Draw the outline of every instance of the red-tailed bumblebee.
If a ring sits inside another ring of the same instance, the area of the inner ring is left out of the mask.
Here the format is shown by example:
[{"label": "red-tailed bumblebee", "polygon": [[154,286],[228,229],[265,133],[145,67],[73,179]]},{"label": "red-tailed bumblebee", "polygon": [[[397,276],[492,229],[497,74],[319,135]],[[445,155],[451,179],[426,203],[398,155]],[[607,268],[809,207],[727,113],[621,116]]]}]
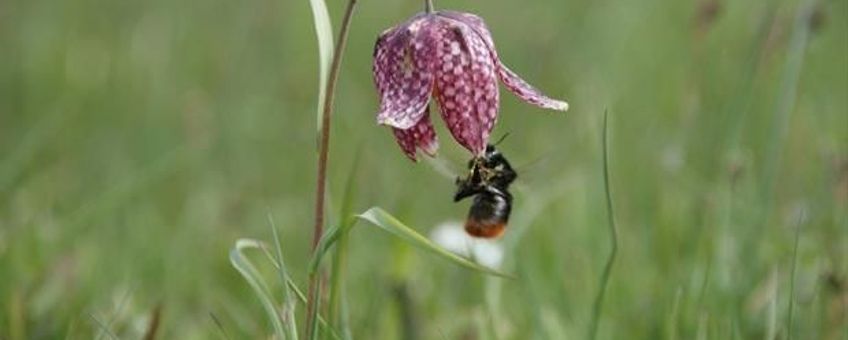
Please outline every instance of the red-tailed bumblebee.
[{"label": "red-tailed bumblebee", "polygon": [[517,178],[517,174],[503,155],[493,145],[488,144],[483,155],[471,159],[468,164],[469,172],[468,177],[456,179],[457,190],[453,200],[457,202],[468,197],[474,196],[465,225],[465,231],[473,237],[494,238],[502,235],[508,222],[512,206],[512,196],[508,190],[509,185]]}]

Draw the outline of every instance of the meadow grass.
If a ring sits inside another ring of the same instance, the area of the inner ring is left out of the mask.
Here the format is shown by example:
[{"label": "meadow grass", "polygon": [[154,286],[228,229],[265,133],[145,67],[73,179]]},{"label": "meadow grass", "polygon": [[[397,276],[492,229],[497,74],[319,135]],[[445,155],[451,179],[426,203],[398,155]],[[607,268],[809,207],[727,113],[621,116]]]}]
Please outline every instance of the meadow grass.
[{"label": "meadow grass", "polygon": [[[501,113],[494,136],[511,133],[500,148],[519,170],[513,219],[501,243],[505,256],[499,271],[515,278],[503,279],[464,268],[359,220],[355,228],[347,218],[377,206],[415,233],[426,236],[437,223],[465,218],[469,206],[450,202],[454,184],[426,162],[414,164],[405,159],[387,129],[373,124],[378,101],[371,80],[371,55],[377,34],[422,9],[421,1],[359,1],[337,85],[327,177],[327,227],[346,226],[321,263],[312,262],[311,250],[316,156],[315,115],[321,69],[333,53],[319,52],[309,1],[203,2],[151,0],[146,2],[15,0],[0,3],[0,217],[0,339],[143,338],[158,318],[158,339],[264,338],[296,328],[302,338],[310,270],[327,275],[326,299],[315,325],[331,338],[512,339],[582,339],[596,322],[598,339],[715,339],[748,338],[845,339],[848,335],[848,94],[848,5],[843,1],[539,1],[435,2],[437,8],[475,12],[487,20],[503,61],[543,90],[572,104],[567,114],[553,114],[527,106],[503,90]],[[603,175],[603,111],[611,109],[609,159],[619,243],[612,275],[604,276],[610,249],[609,214]],[[265,287],[270,309],[227,257],[238,239],[253,240],[265,250],[243,252]],[[438,162],[459,169],[469,157],[436,122],[441,148]],[[326,2],[333,26],[341,21],[345,1]],[[606,292],[597,319],[593,310],[599,290]],[[287,314],[276,332],[271,316]]]}]

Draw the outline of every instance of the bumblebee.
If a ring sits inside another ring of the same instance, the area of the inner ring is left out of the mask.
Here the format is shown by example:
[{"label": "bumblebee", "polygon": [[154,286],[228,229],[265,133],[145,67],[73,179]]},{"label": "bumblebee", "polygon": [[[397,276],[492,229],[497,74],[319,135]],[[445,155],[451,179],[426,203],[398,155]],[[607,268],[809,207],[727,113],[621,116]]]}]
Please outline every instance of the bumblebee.
[{"label": "bumblebee", "polygon": [[471,159],[468,164],[469,174],[464,178],[460,177],[456,179],[457,190],[454,196],[454,202],[458,202],[468,197],[474,197],[465,225],[466,232],[471,236],[485,238],[496,238],[504,233],[511,211],[513,198],[508,189],[511,183],[517,178],[517,174],[505,157],[493,145],[489,143],[483,155]]}]

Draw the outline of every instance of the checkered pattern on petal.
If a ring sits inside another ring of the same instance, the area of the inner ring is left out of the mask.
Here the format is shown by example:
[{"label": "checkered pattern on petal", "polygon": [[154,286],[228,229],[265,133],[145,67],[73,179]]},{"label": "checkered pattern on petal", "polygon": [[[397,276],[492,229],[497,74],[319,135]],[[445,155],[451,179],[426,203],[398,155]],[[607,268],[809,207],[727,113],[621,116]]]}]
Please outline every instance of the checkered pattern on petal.
[{"label": "checkered pattern on petal", "polygon": [[375,46],[373,64],[373,75],[380,97],[380,109],[377,115],[377,123],[383,124],[402,129],[407,129],[413,126],[423,117],[425,108],[428,105],[433,84],[432,61],[432,43],[426,43],[432,39],[429,35],[429,26],[424,24],[431,19],[427,17],[419,17],[384,33],[379,37]]},{"label": "checkered pattern on petal", "polygon": [[430,156],[434,156],[438,148],[438,141],[430,118],[429,107],[425,109],[424,115],[415,125],[408,129],[404,129],[392,128],[393,132],[398,143],[408,158],[417,162],[416,149],[420,149]]},{"label": "checkered pattern on petal", "polygon": [[440,17],[439,31],[440,35],[436,46],[435,79],[435,96],[441,110],[441,114],[454,138],[467,149],[477,156],[484,151],[490,133],[496,120],[499,101],[499,96],[494,63],[483,40],[466,26]]},{"label": "checkered pattern on petal", "polygon": [[444,17],[449,18],[467,25],[485,41],[487,45],[493,53],[495,52],[494,43],[488,28],[483,19],[476,15],[468,13],[452,11],[439,11],[437,15]]},{"label": "checkered pattern on petal", "polygon": [[520,98],[525,101],[543,108],[565,111],[569,107],[566,102],[550,98],[521,78],[500,61],[491,35],[484,21],[479,17],[475,15],[467,13],[448,11],[442,11],[439,15],[461,22],[469,26],[486,44],[497,66],[498,75],[501,80],[508,89]]}]

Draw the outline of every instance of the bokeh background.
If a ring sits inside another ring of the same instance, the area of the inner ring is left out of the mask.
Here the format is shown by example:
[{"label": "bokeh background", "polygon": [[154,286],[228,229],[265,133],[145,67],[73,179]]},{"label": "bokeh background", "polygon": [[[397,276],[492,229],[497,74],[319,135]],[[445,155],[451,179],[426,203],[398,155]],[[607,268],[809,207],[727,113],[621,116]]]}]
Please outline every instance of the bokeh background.
[{"label": "bokeh background", "polygon": [[[370,226],[353,229],[348,257],[348,305],[353,334],[360,339],[581,339],[586,335],[599,280],[610,246],[601,169],[602,112],[610,110],[611,181],[621,244],[600,321],[599,338],[787,338],[790,295],[794,302],[792,335],[805,339],[845,339],[848,335],[848,8],[846,1],[604,0],[461,1],[438,0],[435,7],[476,12],[488,22],[502,59],[527,80],[554,97],[568,99],[572,108],[565,114],[536,109],[503,90],[500,120],[493,136],[511,133],[500,147],[520,171],[513,220],[505,240],[503,269],[519,277],[510,281],[488,278],[421,252]],[[237,238],[248,237],[272,242],[267,216],[274,216],[290,273],[303,288],[309,251],[316,156],[317,45],[308,0],[205,1],[5,0],[0,9],[0,339],[142,337],[157,306],[161,306],[160,337],[169,339],[266,338],[273,332],[256,296],[229,263],[228,253]],[[341,195],[348,180],[355,182],[353,210],[379,205],[426,235],[441,222],[464,219],[469,203],[452,203],[453,182],[427,162],[413,163],[404,158],[387,128],[375,126],[376,95],[371,80],[371,54],[377,34],[423,8],[420,1],[359,1],[341,74],[332,129],[330,165],[330,221],[338,221]],[[441,141],[440,162],[459,169],[468,156],[436,122]],[[331,0],[327,2],[336,30],[345,1]],[[279,288],[273,272],[264,267],[268,282]],[[793,257],[796,230],[799,237],[797,256]]]}]

